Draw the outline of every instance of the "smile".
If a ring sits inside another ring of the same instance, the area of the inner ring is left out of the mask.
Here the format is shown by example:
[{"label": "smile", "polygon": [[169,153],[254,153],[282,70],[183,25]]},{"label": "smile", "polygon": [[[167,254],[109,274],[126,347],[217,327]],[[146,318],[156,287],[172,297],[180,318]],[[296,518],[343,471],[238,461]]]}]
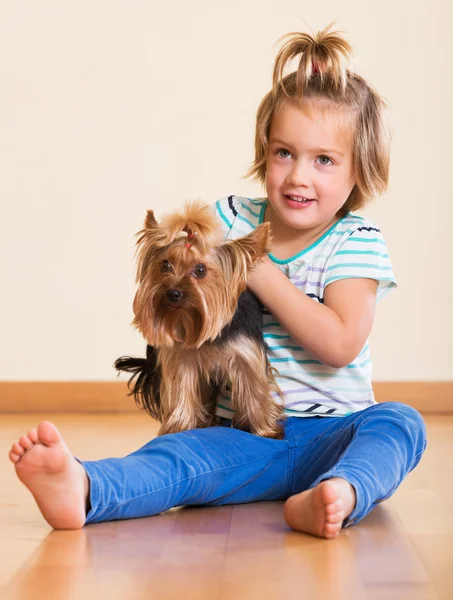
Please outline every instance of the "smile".
[{"label": "smile", "polygon": [[295,202],[304,203],[312,201],[314,201],[315,200],[310,198],[299,196],[285,195],[287,198]]}]

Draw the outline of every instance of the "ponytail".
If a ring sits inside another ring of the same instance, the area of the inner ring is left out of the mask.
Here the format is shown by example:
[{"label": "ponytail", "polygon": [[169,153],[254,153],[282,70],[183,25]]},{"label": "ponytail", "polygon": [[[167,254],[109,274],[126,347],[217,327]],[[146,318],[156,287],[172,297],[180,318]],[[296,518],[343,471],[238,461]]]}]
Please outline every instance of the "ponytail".
[{"label": "ponytail", "polygon": [[336,32],[330,31],[334,24],[330,24],[327,28],[319,32],[313,37],[307,33],[290,33],[283,36],[279,41],[287,40],[280,50],[276,58],[273,75],[273,86],[272,91],[275,98],[281,87],[287,96],[282,72],[289,61],[299,56],[299,63],[296,72],[296,89],[298,97],[302,98],[311,80],[317,78],[322,81],[329,77],[331,87],[338,91],[344,91],[347,84],[347,70],[344,64],[344,60],[349,61],[352,54],[352,46]]}]

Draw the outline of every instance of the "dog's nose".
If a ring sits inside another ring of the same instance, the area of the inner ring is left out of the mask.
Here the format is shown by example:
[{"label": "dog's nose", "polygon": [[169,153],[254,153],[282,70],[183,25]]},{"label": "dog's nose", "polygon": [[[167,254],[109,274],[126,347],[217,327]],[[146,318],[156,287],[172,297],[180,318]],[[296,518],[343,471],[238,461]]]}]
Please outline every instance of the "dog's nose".
[{"label": "dog's nose", "polygon": [[167,296],[171,303],[172,302],[176,302],[180,300],[182,296],[182,292],[179,290],[175,289],[171,289],[167,291]]}]

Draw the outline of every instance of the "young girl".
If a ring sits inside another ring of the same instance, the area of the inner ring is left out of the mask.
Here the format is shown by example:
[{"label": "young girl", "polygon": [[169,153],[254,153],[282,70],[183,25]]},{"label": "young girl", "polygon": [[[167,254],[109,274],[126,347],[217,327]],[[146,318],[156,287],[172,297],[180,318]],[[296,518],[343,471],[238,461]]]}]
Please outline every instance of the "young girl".
[{"label": "young girl", "polygon": [[[269,500],[285,500],[284,518],[292,529],[331,539],[337,536],[343,527],[355,524],[394,492],[408,472],[417,465],[426,446],[424,421],[414,409],[398,403],[376,404],[373,397],[368,339],[373,323],[376,303],[396,285],[382,232],[372,223],[351,213],[388,186],[389,140],[384,102],[364,79],[342,66],[342,59],[350,57],[350,45],[329,27],[314,38],[306,34],[290,34],[276,59],[272,89],[262,101],[257,116],[255,160],[250,173],[266,185],[267,198],[255,200],[231,196],[215,204],[228,239],[244,235],[263,221],[270,222],[273,236],[272,254],[253,271],[248,285],[265,306],[263,324],[270,362],[281,373],[278,382],[285,396],[285,439],[264,439],[232,427],[232,412],[226,393],[218,399],[219,426],[160,436],[127,457],[78,462],[71,454],[54,425],[45,421],[13,444],[9,455],[22,482],[31,490],[45,519],[55,528],[72,529],[89,523],[154,515],[175,506],[192,505],[208,506]],[[299,57],[298,70],[283,77],[284,66],[294,57]]]}]

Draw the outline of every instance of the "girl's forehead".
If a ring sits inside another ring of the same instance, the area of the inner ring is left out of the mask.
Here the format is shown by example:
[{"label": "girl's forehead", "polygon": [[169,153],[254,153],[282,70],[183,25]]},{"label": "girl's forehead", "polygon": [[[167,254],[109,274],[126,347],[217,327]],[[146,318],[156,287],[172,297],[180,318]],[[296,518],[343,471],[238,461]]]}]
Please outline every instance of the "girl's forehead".
[{"label": "girl's forehead", "polygon": [[316,140],[321,140],[339,145],[348,147],[352,145],[356,124],[356,115],[351,109],[335,106],[331,103],[317,101],[310,99],[299,105],[292,102],[283,102],[274,114],[271,124],[269,142],[272,143],[273,138],[279,139],[283,136],[289,141],[301,138]]}]

